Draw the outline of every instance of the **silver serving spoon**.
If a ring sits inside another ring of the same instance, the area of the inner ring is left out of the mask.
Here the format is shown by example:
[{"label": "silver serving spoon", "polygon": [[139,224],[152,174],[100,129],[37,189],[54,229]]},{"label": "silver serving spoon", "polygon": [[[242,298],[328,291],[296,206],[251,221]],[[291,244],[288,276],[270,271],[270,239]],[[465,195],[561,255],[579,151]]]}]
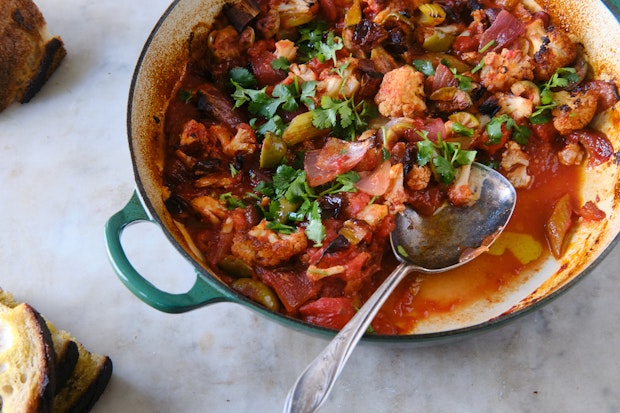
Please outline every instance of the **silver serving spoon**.
[{"label": "silver serving spoon", "polygon": [[299,377],[289,393],[284,408],[284,413],[314,413],[326,399],[354,348],[389,295],[404,277],[413,271],[425,274],[439,273],[462,265],[486,251],[502,231],[512,215],[516,200],[515,188],[497,171],[475,162],[471,167],[468,185],[478,199],[470,206],[462,207],[446,205],[431,216],[420,216],[411,207],[397,217],[395,230],[391,233],[391,246],[400,263],[356,314],[321,353],[313,360]]}]

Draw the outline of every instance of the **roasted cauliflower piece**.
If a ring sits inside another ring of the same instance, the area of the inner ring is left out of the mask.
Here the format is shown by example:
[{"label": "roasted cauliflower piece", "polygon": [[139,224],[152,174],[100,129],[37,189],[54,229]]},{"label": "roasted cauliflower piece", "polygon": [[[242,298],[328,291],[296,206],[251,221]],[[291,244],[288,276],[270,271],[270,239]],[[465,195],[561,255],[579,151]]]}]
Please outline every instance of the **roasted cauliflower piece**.
[{"label": "roasted cauliflower piece", "polygon": [[257,143],[255,133],[253,129],[248,125],[243,123],[237,126],[237,130],[235,135],[232,135],[228,129],[220,125],[215,125],[210,128],[209,132],[214,135],[221,144],[223,152],[228,156],[233,157],[239,154],[250,154],[254,153],[257,147]]},{"label": "roasted cauliflower piece", "polygon": [[553,101],[558,105],[552,110],[553,120],[553,125],[560,134],[566,135],[573,131],[581,129],[588,125],[596,113],[597,107],[597,95],[595,91],[591,90],[582,90],[573,92],[563,91],[557,92],[553,94]]},{"label": "roasted cauliflower piece", "polygon": [[505,146],[505,150],[502,154],[502,159],[500,165],[502,169],[506,172],[506,176],[515,188],[526,188],[530,185],[532,178],[528,173],[527,168],[529,165],[529,159],[526,153],[521,149],[520,145],[513,141],[508,141]]},{"label": "roasted cauliflower piece", "polygon": [[423,74],[417,71],[411,66],[406,65],[393,70],[385,74],[375,99],[379,111],[383,116],[395,118],[396,117],[414,117],[426,111],[427,107],[425,102],[424,85],[425,78]]},{"label": "roasted cauliflower piece", "polygon": [[222,202],[207,195],[197,197],[191,200],[190,203],[195,210],[208,222],[214,225],[219,225],[228,214],[228,211]]},{"label": "roasted cauliflower piece", "polygon": [[586,157],[584,150],[578,143],[571,143],[566,144],[558,153],[558,158],[561,164],[569,166],[576,165],[581,165]]},{"label": "roasted cauliflower piece", "polygon": [[508,91],[515,82],[526,80],[532,80],[534,77],[534,65],[531,58],[526,54],[519,50],[513,50],[504,48],[499,54],[495,52],[489,52],[484,58],[484,66],[481,71],[481,82],[490,92],[499,91]]},{"label": "roasted cauliflower piece", "polygon": [[410,170],[407,174],[405,183],[408,188],[412,190],[421,190],[426,188],[430,182],[432,175],[432,171],[428,165],[422,166],[416,165],[418,164],[413,164]]},{"label": "roasted cauliflower piece", "polygon": [[259,224],[246,232],[236,232],[231,249],[232,254],[248,263],[252,265],[271,266],[275,266],[284,262],[290,259],[295,255],[305,251],[308,246],[308,241],[306,236],[304,230],[299,228],[291,234],[286,234],[272,230],[267,228],[267,221],[263,219]]},{"label": "roasted cauliflower piece", "polygon": [[535,19],[526,26],[526,37],[529,41],[531,45],[530,54],[536,64],[534,68],[534,76],[537,81],[546,81],[560,68],[569,65],[577,57],[577,47],[567,33],[554,26],[545,27],[544,22],[540,19]]},{"label": "roasted cauliflower piece", "polygon": [[532,114],[533,110],[533,102],[529,99],[511,94],[501,93],[497,93],[496,96],[498,104],[500,107],[498,114],[507,114],[517,121],[523,119],[529,118]]}]

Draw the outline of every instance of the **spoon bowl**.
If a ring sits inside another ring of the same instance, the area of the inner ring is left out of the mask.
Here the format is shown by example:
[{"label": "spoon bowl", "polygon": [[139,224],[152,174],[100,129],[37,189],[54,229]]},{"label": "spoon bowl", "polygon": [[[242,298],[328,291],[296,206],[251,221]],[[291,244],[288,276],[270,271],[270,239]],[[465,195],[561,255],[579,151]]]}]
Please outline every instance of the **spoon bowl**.
[{"label": "spoon bowl", "polygon": [[326,399],[346,362],[382,305],[397,285],[411,272],[429,274],[447,271],[470,261],[487,250],[502,232],[512,215],[516,202],[516,191],[510,182],[497,171],[478,163],[473,163],[469,171],[468,187],[472,192],[471,202],[464,206],[456,206],[447,203],[430,216],[420,215],[411,206],[397,216],[395,228],[390,237],[392,249],[400,263],[347,324],[309,365],[299,377],[287,396],[284,413],[309,413],[317,411]]}]

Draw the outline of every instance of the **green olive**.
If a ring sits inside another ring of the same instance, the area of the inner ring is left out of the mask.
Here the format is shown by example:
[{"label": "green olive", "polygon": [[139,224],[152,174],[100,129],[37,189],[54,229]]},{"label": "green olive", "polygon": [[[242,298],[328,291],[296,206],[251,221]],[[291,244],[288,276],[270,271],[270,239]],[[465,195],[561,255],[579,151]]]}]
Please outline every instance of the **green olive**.
[{"label": "green olive", "polygon": [[263,305],[274,312],[278,312],[280,309],[280,302],[274,291],[269,287],[260,281],[249,278],[241,278],[233,281],[230,285],[234,290],[255,301]]},{"label": "green olive", "polygon": [[240,258],[232,256],[226,256],[218,263],[218,267],[224,271],[228,275],[235,278],[244,278],[251,277],[253,273],[252,267]]},{"label": "green olive", "polygon": [[287,222],[289,217],[289,214],[294,212],[298,209],[300,205],[296,203],[288,201],[285,197],[279,200],[279,208],[276,214],[276,220],[283,224]]},{"label": "green olive", "polygon": [[426,50],[433,52],[445,52],[449,50],[455,38],[455,36],[437,29],[435,29],[432,35],[424,40],[423,47]]},{"label": "green olive", "polygon": [[280,165],[286,154],[287,150],[287,145],[282,139],[273,133],[267,132],[262,144],[262,147],[260,157],[260,168],[273,168]]}]

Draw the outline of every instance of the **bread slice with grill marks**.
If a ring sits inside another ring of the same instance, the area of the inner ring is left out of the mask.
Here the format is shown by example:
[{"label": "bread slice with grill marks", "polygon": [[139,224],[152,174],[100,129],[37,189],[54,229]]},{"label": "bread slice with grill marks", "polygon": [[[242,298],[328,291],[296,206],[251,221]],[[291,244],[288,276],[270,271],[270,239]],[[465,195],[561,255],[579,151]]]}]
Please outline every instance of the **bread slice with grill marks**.
[{"label": "bread slice with grill marks", "polygon": [[0,9],[0,112],[15,100],[24,103],[30,101],[46,82],[66,55],[66,50],[61,38],[50,34],[45,20],[39,9],[32,0],[3,0]]},{"label": "bread slice with grill marks", "polygon": [[[46,322],[58,359],[55,366],[55,390],[53,394],[53,403],[50,412],[57,413],[86,413],[91,410],[106,388],[110,380],[113,369],[113,364],[110,357],[90,352],[76,339],[68,332],[57,328],[47,320]],[[13,295],[0,288],[0,307],[13,308],[23,305],[14,299]],[[0,403],[0,412],[5,413],[5,411]],[[7,410],[6,413],[14,413]],[[18,410],[14,412],[23,413]]]},{"label": "bread slice with grill marks", "polygon": [[0,304],[0,410],[4,413],[44,413],[51,412],[54,398],[55,384],[55,355],[52,338],[46,323],[37,311],[27,304],[19,304],[13,308]]}]

